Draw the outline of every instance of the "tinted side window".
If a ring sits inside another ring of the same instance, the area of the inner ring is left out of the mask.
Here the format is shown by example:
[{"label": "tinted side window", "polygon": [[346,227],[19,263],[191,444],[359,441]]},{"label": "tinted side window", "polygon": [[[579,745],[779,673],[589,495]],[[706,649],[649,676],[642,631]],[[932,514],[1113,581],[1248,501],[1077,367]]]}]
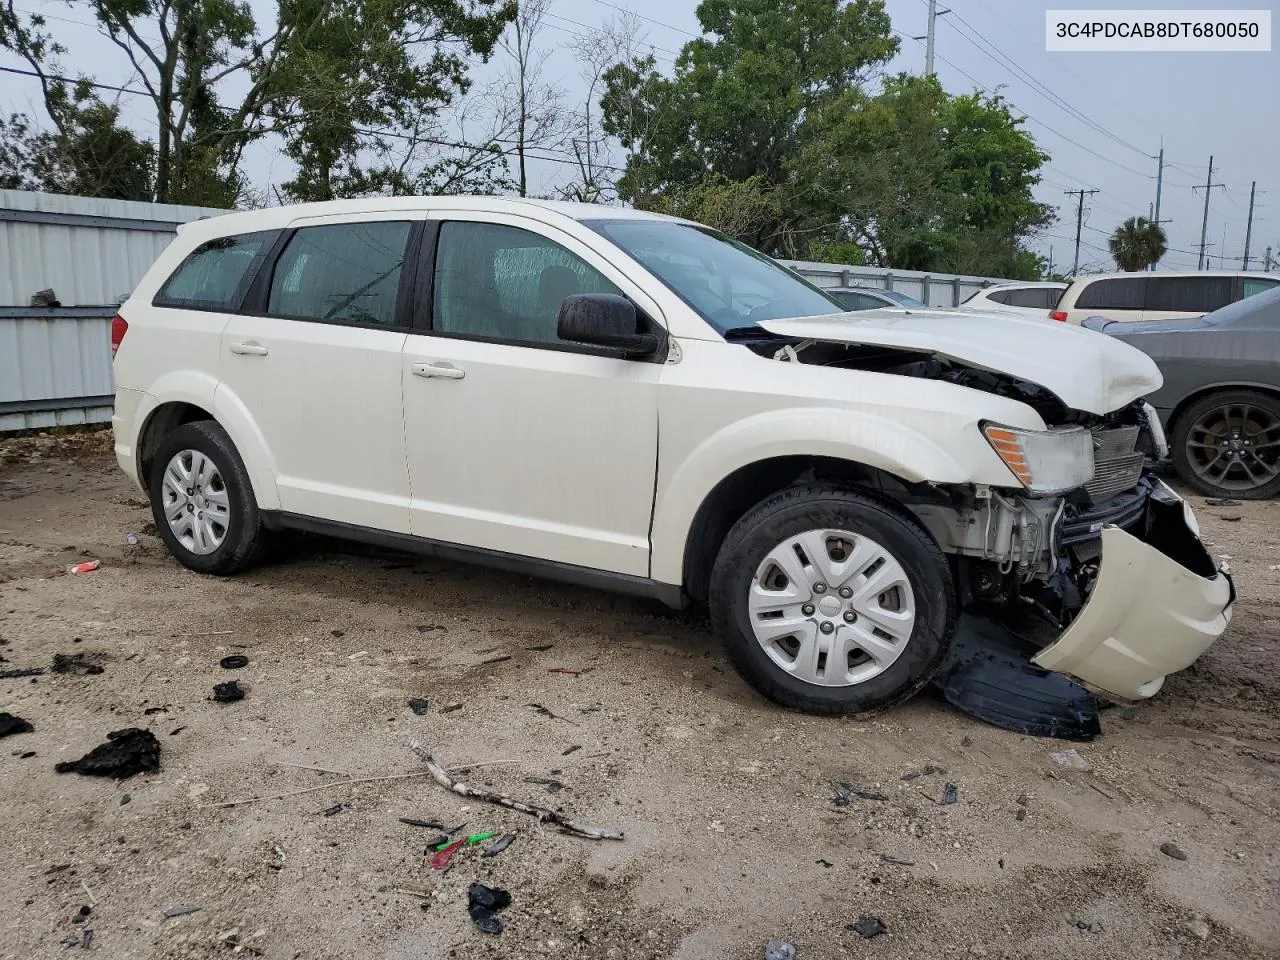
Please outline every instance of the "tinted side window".
[{"label": "tinted side window", "polygon": [[993,302],[1007,305],[1011,303],[1011,299],[1012,291],[1004,290],[993,292],[987,295],[987,299]]},{"label": "tinted side window", "polygon": [[621,291],[593,268],[555,242],[523,229],[494,224],[456,221],[442,223],[437,246],[434,287],[433,326],[435,330],[505,340],[544,343],[558,343],[557,326],[561,303],[570,295],[596,293],[622,295]]},{"label": "tinted side window", "polygon": [[206,242],[190,254],[164,284],[153,301],[154,305],[232,310],[238,309],[257,265],[265,255],[278,235],[278,230],[217,238]]},{"label": "tinted side window", "polygon": [[857,311],[881,308],[887,305],[873,296],[855,292],[839,292],[832,294],[847,311]]},{"label": "tinted side window", "polygon": [[1054,294],[1054,299],[1056,303],[1056,291],[1039,288],[1024,288],[1007,291],[1005,302],[1011,305],[1024,308],[1047,309],[1052,305],[1049,301],[1047,294]]},{"label": "tinted side window", "polygon": [[1246,278],[1243,282],[1243,297],[1248,297],[1274,289],[1278,285],[1280,285],[1280,281],[1257,278]]},{"label": "tinted side window", "polygon": [[411,225],[405,221],[338,224],[300,228],[291,238],[274,267],[266,312],[274,316],[383,325],[394,325],[400,277]]},{"label": "tinted side window", "polygon": [[1075,309],[1116,309],[1143,310],[1148,278],[1114,278],[1095,281],[1087,286],[1080,294],[1075,303]]},{"label": "tinted side window", "polygon": [[1147,311],[1187,312],[1208,313],[1232,302],[1234,279],[1229,277],[1157,277],[1150,280],[1146,307]]}]

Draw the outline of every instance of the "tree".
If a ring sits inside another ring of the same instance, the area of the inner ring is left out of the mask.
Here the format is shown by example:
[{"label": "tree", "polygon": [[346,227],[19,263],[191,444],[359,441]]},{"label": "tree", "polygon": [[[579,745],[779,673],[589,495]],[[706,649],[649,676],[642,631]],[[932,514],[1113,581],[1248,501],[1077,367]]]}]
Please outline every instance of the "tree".
[{"label": "tree", "polygon": [[652,57],[618,63],[606,73],[607,88],[601,100],[605,130],[627,150],[626,171],[617,184],[620,196],[642,206],[670,194],[681,198],[709,176],[740,184],[757,177],[760,188],[776,199],[775,216],[756,220],[756,234],[747,241],[771,254],[800,259],[841,249],[850,260],[856,246],[866,262],[895,267],[1018,277],[1037,274],[1039,260],[1023,246],[1031,231],[1052,221],[1053,211],[1030,194],[1046,157],[999,96],[949,96],[933,78],[901,76],[886,78],[877,93],[866,82],[898,49],[880,0],[706,0],[697,9],[705,35],[685,45],[669,78],[660,74]]},{"label": "tree", "polygon": [[508,32],[499,43],[510,59],[510,63],[491,94],[497,116],[512,120],[517,161],[519,196],[526,196],[528,191],[527,162],[526,152],[530,147],[558,146],[565,132],[561,93],[544,81],[544,67],[549,52],[536,47],[551,0],[523,0]]},{"label": "tree", "polygon": [[[231,204],[244,193],[240,164],[246,146],[273,132],[285,138],[285,151],[298,165],[298,175],[286,188],[296,198],[323,199],[383,187],[388,142],[441,111],[466,86],[469,57],[486,58],[515,11],[515,0],[277,0],[272,23],[261,29],[248,0],[81,0],[78,9],[86,8],[136,74],[131,84],[145,91],[157,126],[152,190],[156,201]],[[59,99],[68,96],[59,63],[66,50],[52,39],[40,14],[19,14],[9,0],[0,11],[0,47],[22,56],[39,78],[46,110],[57,126]]]},{"label": "tree", "polygon": [[1141,271],[1157,263],[1167,251],[1167,239],[1163,228],[1144,217],[1139,216],[1129,218],[1117,227],[1109,239],[1109,248],[1116,265],[1123,271]]}]

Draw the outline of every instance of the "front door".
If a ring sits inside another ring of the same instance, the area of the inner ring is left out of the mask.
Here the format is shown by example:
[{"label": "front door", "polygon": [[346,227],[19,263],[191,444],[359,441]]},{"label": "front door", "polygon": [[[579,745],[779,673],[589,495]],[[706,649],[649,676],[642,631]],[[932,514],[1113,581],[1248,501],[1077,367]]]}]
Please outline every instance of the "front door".
[{"label": "front door", "polygon": [[575,237],[517,215],[458,214],[440,224],[429,284],[431,330],[410,332],[404,354],[405,432],[412,489],[411,525],[414,535],[495,551],[636,576],[649,575],[649,535],[657,455],[657,391],[662,364],[614,357],[557,339],[556,326],[561,302],[572,293],[626,294],[649,316],[657,318],[657,307],[619,271]]},{"label": "front door", "polygon": [[215,404],[239,407],[240,418],[250,421],[271,459],[282,511],[403,534],[409,531],[409,484],[404,452],[400,364],[409,321],[401,291],[405,260],[421,224],[421,214],[387,213],[339,218],[311,218],[295,222],[273,267],[255,286],[247,306],[255,315],[234,316],[223,331],[222,379]]}]

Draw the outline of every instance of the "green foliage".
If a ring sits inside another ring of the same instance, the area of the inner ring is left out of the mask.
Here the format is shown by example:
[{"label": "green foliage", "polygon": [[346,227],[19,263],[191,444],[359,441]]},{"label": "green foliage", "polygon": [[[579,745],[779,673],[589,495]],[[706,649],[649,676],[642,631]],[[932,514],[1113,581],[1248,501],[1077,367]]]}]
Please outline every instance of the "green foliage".
[{"label": "green foliage", "polygon": [[1117,227],[1109,239],[1110,252],[1118,267],[1123,271],[1141,271],[1158,262],[1167,251],[1167,237],[1161,226],[1139,216],[1129,218]]},{"label": "green foliage", "polygon": [[842,249],[850,262],[856,248],[864,261],[897,268],[1019,277],[1039,275],[1038,259],[1021,245],[1031,231],[1052,221],[1052,210],[1031,197],[1046,158],[999,96],[948,96],[934,80],[902,75],[884,80],[880,92],[868,92],[865,79],[897,50],[880,0],[706,0],[697,10],[706,35],[685,45],[671,78],[660,75],[651,56],[614,66],[606,75],[607,87],[601,103],[605,131],[617,137],[627,152],[626,170],[618,184],[619,195],[641,206],[658,207],[665,196],[678,205],[707,177],[717,178],[718,192],[751,181],[775,202],[771,215],[753,218],[749,242],[774,255],[808,259]]},{"label": "green foliage", "polygon": [[706,224],[734,238],[747,241],[757,235],[762,226],[776,219],[780,212],[778,198],[759,175],[754,175],[741,182],[733,181],[721,174],[716,174],[696,186],[675,188],[665,193],[642,196],[637,205],[641,208]]}]

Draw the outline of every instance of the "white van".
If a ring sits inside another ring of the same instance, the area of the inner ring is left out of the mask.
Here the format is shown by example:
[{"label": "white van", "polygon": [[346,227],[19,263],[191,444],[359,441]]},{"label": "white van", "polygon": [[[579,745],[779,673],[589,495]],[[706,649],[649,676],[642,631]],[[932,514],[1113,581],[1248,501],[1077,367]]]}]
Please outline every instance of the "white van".
[{"label": "white van", "polygon": [[1078,325],[1087,317],[1096,316],[1111,320],[1130,321],[1194,318],[1211,312],[1229,304],[1280,285],[1280,276],[1243,272],[1201,271],[1180,273],[1164,272],[1133,272],[1093,275],[1077,278],[1067,289],[1050,315],[1051,319]]}]

